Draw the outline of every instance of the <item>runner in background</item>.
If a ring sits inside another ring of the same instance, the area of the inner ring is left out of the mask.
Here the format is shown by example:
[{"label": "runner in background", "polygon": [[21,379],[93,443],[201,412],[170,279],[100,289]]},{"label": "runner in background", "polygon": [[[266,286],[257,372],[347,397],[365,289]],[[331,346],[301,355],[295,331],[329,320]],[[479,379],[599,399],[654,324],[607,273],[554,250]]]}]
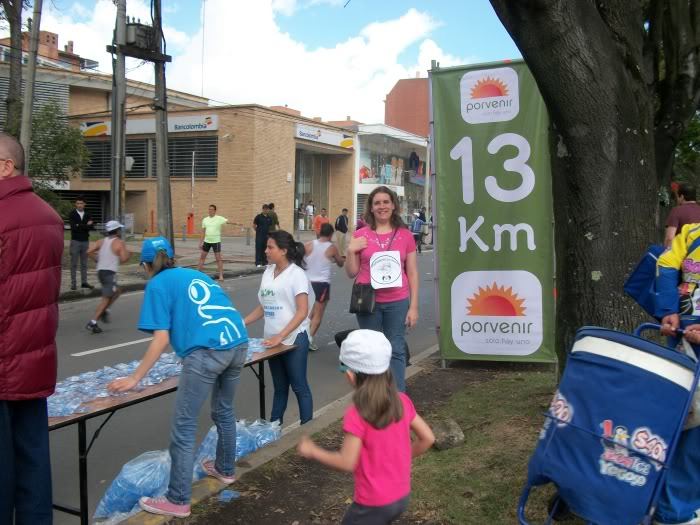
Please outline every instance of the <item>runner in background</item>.
[{"label": "runner in background", "polygon": [[98,279],[102,287],[101,292],[102,298],[93,317],[85,327],[94,334],[102,333],[102,329],[97,323],[99,319],[106,323],[110,321],[108,308],[112,306],[121,294],[121,290],[117,287],[117,275],[120,264],[128,261],[131,255],[121,237],[123,225],[117,221],[111,220],[106,223],[105,228],[108,236],[94,243],[88,251],[89,255],[97,258],[97,267]]},{"label": "runner in background", "polygon": [[326,306],[330,298],[331,269],[333,264],[342,267],[344,263],[344,259],[340,254],[338,249],[331,240],[333,236],[333,227],[329,224],[323,224],[320,229],[320,235],[319,239],[305,243],[305,255],[306,273],[314,292],[316,300],[311,312],[310,318],[309,349],[313,351],[319,350],[314,339],[322,321]]}]

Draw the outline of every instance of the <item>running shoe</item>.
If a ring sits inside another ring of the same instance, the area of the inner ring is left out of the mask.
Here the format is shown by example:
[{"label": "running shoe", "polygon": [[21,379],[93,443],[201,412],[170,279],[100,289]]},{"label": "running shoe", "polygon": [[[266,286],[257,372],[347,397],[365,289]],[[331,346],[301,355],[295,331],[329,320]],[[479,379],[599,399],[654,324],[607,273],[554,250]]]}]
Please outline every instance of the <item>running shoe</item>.
[{"label": "running shoe", "polygon": [[103,331],[99,326],[97,323],[89,322],[86,326],[85,328],[89,331],[90,331],[94,334],[98,334],[103,332]]},{"label": "running shoe", "polygon": [[139,499],[139,504],[142,509],[150,513],[181,518],[189,517],[191,513],[191,507],[189,504],[183,505],[179,505],[171,502],[165,497],[151,498],[143,497]]},{"label": "running shoe", "polygon": [[215,461],[212,460],[202,461],[202,468],[208,475],[217,479],[223,483],[228,485],[236,481],[236,477],[234,475],[228,476],[222,474],[216,469],[215,465]]}]

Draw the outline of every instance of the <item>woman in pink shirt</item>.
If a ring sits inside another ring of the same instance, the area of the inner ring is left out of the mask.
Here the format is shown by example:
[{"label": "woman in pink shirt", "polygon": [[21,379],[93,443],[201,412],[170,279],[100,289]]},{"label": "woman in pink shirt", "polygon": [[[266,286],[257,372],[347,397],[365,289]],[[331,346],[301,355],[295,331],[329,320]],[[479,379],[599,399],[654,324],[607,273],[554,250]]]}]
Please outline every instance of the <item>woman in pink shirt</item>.
[{"label": "woman in pink shirt", "polygon": [[400,208],[397,195],[386,186],[381,186],[369,193],[364,219],[367,225],[355,231],[347,249],[345,267],[347,275],[361,284],[371,284],[375,291],[375,310],[369,314],[356,314],[360,328],[379,331],[386,334],[392,346],[391,371],[399,391],[405,391],[406,346],[405,335],[406,328],[415,326],[418,319],[418,291],[419,283],[415,239],[400,217]]},{"label": "woman in pink shirt", "polygon": [[[320,448],[306,436],[301,438],[298,449],[300,455],[339,470],[354,473],[355,486],[353,500],[342,521],[342,525],[385,525],[397,519],[407,508],[410,495],[411,460],[432,447],[434,436],[430,428],[416,412],[413,404],[406,394],[397,392],[389,367],[393,349],[388,339],[380,332],[360,329],[351,332],[342,343],[340,353],[341,368],[354,388],[353,403],[346,411],[343,422],[344,438],[340,451],[333,452]],[[411,443],[411,429],[418,439]]]}]

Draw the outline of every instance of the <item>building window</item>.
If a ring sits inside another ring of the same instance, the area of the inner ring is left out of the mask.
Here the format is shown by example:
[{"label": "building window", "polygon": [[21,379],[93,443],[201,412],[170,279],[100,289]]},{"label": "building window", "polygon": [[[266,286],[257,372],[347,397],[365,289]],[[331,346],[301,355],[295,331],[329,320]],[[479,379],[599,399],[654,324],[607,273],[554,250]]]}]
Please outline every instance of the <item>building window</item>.
[{"label": "building window", "polygon": [[[171,177],[183,178],[192,176],[192,164],[194,151],[194,174],[196,178],[217,178],[218,154],[218,136],[190,137],[176,137],[168,136],[168,159]],[[152,175],[155,176],[156,155],[155,150],[155,140],[153,140],[153,168]]]},{"label": "building window", "polygon": [[84,178],[109,178],[111,174],[111,144],[109,140],[101,141],[85,141],[85,145],[90,154],[88,164],[82,174]]},{"label": "building window", "polygon": [[[95,140],[91,141],[85,141],[85,145],[90,153],[90,157],[88,165],[83,173],[83,177],[90,178],[109,178],[111,175],[111,140],[106,140],[98,141]],[[125,154],[134,158],[134,163],[131,170],[126,172],[126,178],[142,178],[146,177],[147,171],[147,147],[148,141],[145,139],[135,139],[133,140],[127,140],[125,146]]]},{"label": "building window", "polygon": [[134,162],[131,170],[126,172],[126,178],[145,178],[147,175],[147,165],[148,139],[136,139],[134,140],[127,140],[125,147],[125,156],[134,158]]}]

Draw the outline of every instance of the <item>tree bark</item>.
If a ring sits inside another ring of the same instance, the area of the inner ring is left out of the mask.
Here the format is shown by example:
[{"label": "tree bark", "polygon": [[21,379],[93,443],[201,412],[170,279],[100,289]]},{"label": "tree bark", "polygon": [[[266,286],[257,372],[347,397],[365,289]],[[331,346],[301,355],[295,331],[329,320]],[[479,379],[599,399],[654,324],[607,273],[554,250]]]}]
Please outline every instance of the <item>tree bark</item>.
[{"label": "tree bark", "polygon": [[620,0],[607,2],[603,5],[590,1],[542,0],[491,0],[494,9],[522,53],[537,82],[550,114],[552,124],[551,143],[554,204],[557,288],[556,337],[557,349],[563,362],[577,329],[585,325],[595,325],[628,330],[641,319],[641,311],[624,296],[622,286],[627,275],[655,234],[653,217],[657,207],[654,147],[653,104],[643,66],[643,14],[640,2]]},{"label": "tree bark", "polygon": [[657,95],[658,105],[655,121],[655,149],[657,178],[659,186],[668,186],[671,179],[675,148],[696,112],[700,101],[700,35],[698,31],[700,20],[700,2],[696,0],[689,1],[655,0],[652,4],[652,10],[649,16],[649,33],[653,48],[653,65],[656,81],[653,87]]},{"label": "tree bark", "polygon": [[5,131],[18,138],[20,134],[22,107],[21,91],[22,71],[22,16],[23,0],[1,0],[1,4],[10,28],[10,40],[11,44],[10,57],[10,75],[8,93],[6,101],[7,111],[7,121],[5,124]]}]

